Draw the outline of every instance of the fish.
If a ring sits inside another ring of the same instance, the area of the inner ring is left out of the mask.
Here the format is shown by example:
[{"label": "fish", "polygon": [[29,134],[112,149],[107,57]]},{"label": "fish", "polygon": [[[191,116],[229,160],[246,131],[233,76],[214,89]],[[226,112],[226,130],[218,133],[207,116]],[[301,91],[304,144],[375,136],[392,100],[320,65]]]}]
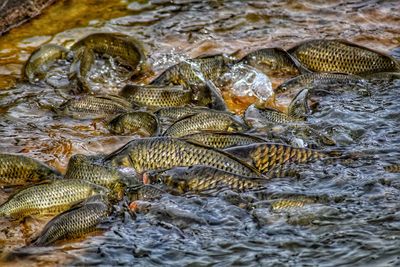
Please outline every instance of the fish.
[{"label": "fish", "polygon": [[94,199],[90,198],[83,203],[63,212],[55,217],[47,223],[37,238],[33,240],[31,246],[46,246],[55,243],[56,241],[80,237],[97,229],[98,224],[99,224],[107,219],[111,212],[111,206],[107,199],[103,198],[99,199],[97,194]]},{"label": "fish", "polygon": [[142,185],[134,187],[129,187],[126,189],[126,193],[125,193],[130,201],[145,200],[150,200],[160,198],[162,195],[167,193],[167,192],[160,188],[153,185],[147,184],[143,185]]},{"label": "fish", "polygon": [[301,208],[309,204],[313,204],[317,203],[317,198],[313,197],[310,197],[303,196],[299,197],[296,197],[277,200],[273,201],[270,206],[270,210],[276,212],[288,210],[292,209]]},{"label": "fish", "polygon": [[266,140],[258,137],[241,133],[214,132],[209,132],[205,131],[184,136],[181,139],[199,143],[205,146],[211,147],[219,149],[228,148],[228,147],[245,145],[249,144],[262,142],[266,142]]},{"label": "fish", "polygon": [[256,120],[263,126],[271,124],[289,124],[304,123],[305,119],[303,118],[294,118],[285,113],[272,108],[259,108],[253,104],[246,109],[245,114],[245,120],[248,125],[253,125],[252,120]]},{"label": "fish", "polygon": [[230,69],[230,65],[234,63],[234,59],[231,58],[224,55],[219,54],[217,55],[213,55],[195,58],[196,59],[189,59],[181,62],[168,68],[163,72],[155,79],[150,84],[157,85],[166,85],[170,84],[181,85],[185,86],[187,88],[191,88],[191,86],[204,82],[205,80],[209,80],[213,82],[217,82],[221,75]]},{"label": "fish", "polygon": [[95,194],[108,194],[109,190],[104,187],[91,183],[87,181],[70,179],[72,180],[62,179],[64,180],[56,180],[34,185],[21,190],[9,197],[7,201],[0,205],[0,216],[15,218],[23,218],[30,215],[52,215],[67,210],[75,204]]},{"label": "fish", "polygon": [[220,79],[224,73],[228,71],[235,60],[227,56],[218,54],[218,55],[205,56],[187,60],[181,62],[168,68],[150,83],[153,85],[168,85],[172,84],[177,85],[182,85],[192,91],[192,100],[197,101],[197,105],[210,105],[212,108],[220,110],[226,110],[226,106],[221,95],[221,94],[214,84],[218,84]]},{"label": "fish", "polygon": [[70,69],[68,76],[68,80],[77,80],[78,89],[82,89],[84,92],[89,93],[91,92],[91,88],[88,80],[88,76],[92,66],[95,61],[95,54],[90,48],[82,47],[75,51],[73,60],[71,64]]},{"label": "fish", "polygon": [[263,48],[249,53],[242,58],[238,63],[249,65],[259,70],[267,75],[273,75],[276,73],[287,75],[296,75],[300,74],[298,66],[300,64],[295,62],[291,55],[281,48]]},{"label": "fish", "polygon": [[400,164],[391,164],[393,165],[388,165],[383,167],[386,172],[395,173],[400,173]]},{"label": "fish", "polygon": [[138,85],[128,84],[122,88],[122,89],[118,94],[137,106],[158,107],[167,107],[184,106],[192,102],[192,92],[179,85],[175,86],[171,86],[145,85]]},{"label": "fish", "polygon": [[202,192],[215,189],[228,188],[232,190],[241,192],[243,191],[264,188],[264,184],[266,180],[259,177],[247,177],[233,173],[227,172],[213,167],[205,166],[192,166],[188,167],[179,167],[164,171],[158,172],[154,171],[147,174],[149,180],[160,182],[174,189],[177,193],[194,192]]},{"label": "fish", "polygon": [[227,112],[223,112],[215,111],[209,110],[211,111],[198,113],[181,119],[177,121],[168,128],[163,134],[163,136],[180,137],[191,134],[203,131],[216,131],[237,132],[241,132],[247,130],[248,126],[242,121],[236,117],[232,114]]},{"label": "fish", "polygon": [[156,116],[160,118],[170,119],[171,120],[176,121],[185,117],[199,113],[204,111],[208,111],[211,109],[204,107],[185,106],[183,107],[167,107],[158,109],[155,113]]},{"label": "fish", "polygon": [[304,163],[316,160],[323,159],[329,157],[325,153],[315,150],[303,148],[297,148],[282,144],[268,143],[259,143],[248,145],[235,147],[224,149],[224,151],[231,155],[248,164],[253,166],[263,174],[266,174],[275,167],[281,165],[288,163]]},{"label": "fish", "polygon": [[400,64],[393,58],[389,56],[371,49],[354,44],[344,40],[336,39],[329,40],[325,39],[317,39],[303,42],[288,50],[289,53],[293,56],[306,68],[314,72],[331,72],[361,75],[365,75],[378,72],[400,72]]},{"label": "fish", "polygon": [[[146,53],[142,43],[134,37],[119,33],[95,33],[87,36],[73,44],[71,48],[71,51],[75,52],[82,48],[84,48],[95,53],[102,54],[106,54],[115,58],[123,64],[128,66],[132,69],[134,73],[139,73],[143,71],[147,68],[146,63]],[[85,60],[85,57],[82,58]]]},{"label": "fish", "polygon": [[53,179],[61,177],[61,173],[54,169],[39,161],[29,157],[23,155],[2,153],[0,155],[0,185],[23,185],[27,183],[39,182],[44,180]]},{"label": "fish", "polygon": [[308,104],[308,99],[309,89],[303,89],[294,97],[288,107],[287,113],[282,112],[271,108],[258,108],[255,104],[251,105],[246,109],[245,114],[245,120],[247,124],[253,125],[252,120],[257,120],[260,124],[265,125],[274,124],[303,124],[306,119],[306,117],[310,112],[310,108]]},{"label": "fish", "polygon": [[113,152],[104,158],[103,162],[112,166],[129,167],[135,169],[137,173],[142,173],[149,170],[155,170],[168,169],[179,166],[204,165],[210,166],[245,176],[256,177],[261,175],[255,168],[250,166],[223,152],[207,147],[174,138],[162,136],[162,137],[143,138],[130,141],[125,145],[119,149]]},{"label": "fish", "polygon": [[74,154],[69,160],[66,173],[65,175],[65,179],[71,179],[84,180],[108,188],[116,193],[121,193],[120,190],[127,184],[133,185],[138,185],[139,183],[138,179],[134,177],[129,177],[118,170],[117,169],[102,165],[96,162],[89,157],[81,154]]},{"label": "fish", "polygon": [[121,114],[117,116],[107,123],[107,127],[111,133],[115,134],[124,135],[128,135],[132,134],[137,133],[142,136],[151,136],[159,134],[159,122],[156,116],[148,112],[140,111],[130,112]]},{"label": "fish", "polygon": [[108,118],[115,115],[128,112],[133,110],[132,104],[121,98],[114,96],[109,95],[105,96],[95,96],[88,95],[80,97],[69,99],[63,103],[57,108],[54,111],[59,115],[65,116],[69,116],[75,119],[99,119]]},{"label": "fish", "polygon": [[36,81],[44,79],[49,68],[56,60],[63,59],[67,58],[68,50],[64,47],[59,45],[53,44],[45,44],[40,47],[31,54],[24,66],[23,73],[26,79],[31,83],[35,83]]},{"label": "fish", "polygon": [[288,80],[281,84],[274,90],[276,94],[287,92],[294,92],[306,88],[310,89],[310,91],[328,87],[330,88],[334,88],[337,86],[348,86],[361,85],[365,84],[366,80],[360,76],[348,74],[336,73],[309,73],[300,75]]}]

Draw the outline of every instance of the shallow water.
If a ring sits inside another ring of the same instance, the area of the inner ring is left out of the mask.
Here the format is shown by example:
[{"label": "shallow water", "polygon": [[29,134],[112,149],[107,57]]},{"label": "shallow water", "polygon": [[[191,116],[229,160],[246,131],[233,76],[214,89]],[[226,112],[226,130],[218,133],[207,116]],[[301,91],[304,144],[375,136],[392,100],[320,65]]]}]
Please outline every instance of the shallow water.
[{"label": "shallow water", "polygon": [[[9,264],[28,264],[43,265],[62,264],[91,265],[95,264],[148,266],[153,265],[229,266],[233,265],[264,266],[272,265],[283,266],[314,265],[329,266],[348,265],[399,266],[400,196],[399,174],[386,173],[382,166],[400,162],[400,104],[398,100],[400,81],[368,84],[363,90],[352,90],[316,98],[320,104],[309,119],[309,123],[332,136],[338,145],[324,149],[336,149],[353,156],[349,159],[315,163],[301,167],[301,179],[284,178],[271,181],[264,193],[268,195],[298,193],[328,195],[330,200],[283,212],[274,212],[269,209],[268,201],[256,204],[248,202],[246,197],[227,191],[211,197],[191,195],[181,196],[165,196],[160,200],[153,202],[149,212],[139,213],[136,219],[113,217],[104,226],[107,231],[47,248],[27,250]],[[157,73],[181,60],[205,54],[237,52],[238,56],[261,47],[278,47],[289,48],[302,40],[316,38],[343,38],[386,53],[400,45],[400,21],[398,1],[282,1],[278,2],[260,1],[145,1],[71,1],[58,2],[40,17],[0,38],[0,92],[0,152],[23,153],[48,163],[63,171],[71,154],[80,153],[89,155],[109,153],[135,137],[112,136],[99,121],[80,121],[56,116],[49,108],[63,101],[65,77],[64,71],[68,69],[67,63],[61,62],[52,79],[57,88],[43,84],[35,86],[19,83],[22,64],[35,48],[47,42],[68,45],[90,33],[104,31],[130,34],[144,41],[153,70]],[[3,221],[0,227],[0,251],[7,252],[22,246],[45,223],[31,219],[24,223]],[[230,109],[240,113],[251,103],[255,101],[254,97],[234,97],[227,90],[224,95]],[[270,77],[275,87],[283,78]],[[106,92],[115,92],[116,87],[98,88]],[[3,191],[0,195],[2,201],[10,193]]]}]

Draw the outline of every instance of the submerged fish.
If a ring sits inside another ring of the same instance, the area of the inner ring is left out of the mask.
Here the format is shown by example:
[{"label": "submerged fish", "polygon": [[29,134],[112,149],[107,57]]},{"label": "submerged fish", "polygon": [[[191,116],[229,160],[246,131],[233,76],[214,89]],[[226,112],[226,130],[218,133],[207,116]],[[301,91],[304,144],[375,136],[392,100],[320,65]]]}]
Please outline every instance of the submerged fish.
[{"label": "submerged fish", "polygon": [[174,121],[176,121],[184,117],[196,114],[204,111],[208,111],[211,110],[205,107],[198,107],[186,106],[184,107],[170,107],[162,108],[158,109],[155,113],[159,118],[165,118],[170,119]]},{"label": "submerged fish", "polygon": [[146,185],[142,185],[134,187],[128,187],[126,190],[126,194],[130,201],[144,200],[148,200],[160,198],[162,195],[166,193],[163,189],[160,188],[153,185],[145,184]]},{"label": "submerged fish", "polygon": [[192,103],[192,92],[186,89],[182,86],[169,86],[161,85],[163,86],[153,85],[136,85],[128,84],[122,88],[122,89],[119,93],[119,95],[125,98],[130,102],[134,104],[139,106],[156,107],[164,107],[183,106]]},{"label": "submerged fish", "polygon": [[32,158],[27,157],[22,155],[10,154],[0,154],[0,185],[21,185],[32,182],[37,182],[43,180],[55,178],[61,176],[59,172],[48,166]]},{"label": "submerged fish", "polygon": [[108,188],[113,190],[117,193],[121,193],[120,190],[122,190],[123,184],[130,183],[138,184],[138,181],[134,177],[128,180],[128,177],[116,169],[101,165],[91,160],[88,156],[77,154],[71,157],[68,163],[67,170],[65,175],[65,179],[72,179],[85,180]]},{"label": "submerged fish", "polygon": [[168,137],[155,137],[151,138],[144,138],[130,141],[124,146],[109,155],[105,159],[105,163],[109,163],[114,166],[132,167],[139,173],[143,173],[144,171],[166,169],[179,166],[205,165],[214,167],[245,176],[255,177],[259,176],[259,172],[252,167],[223,152],[199,145]]},{"label": "submerged fish", "polygon": [[362,84],[365,80],[359,76],[347,74],[333,73],[308,73],[296,77],[289,80],[285,82],[280,85],[275,89],[275,93],[282,93],[287,91],[292,92],[300,89],[309,88],[310,90],[317,89],[325,88],[327,85],[331,88],[335,86],[346,86]]},{"label": "submerged fish", "polygon": [[137,133],[142,136],[150,136],[157,135],[159,131],[159,123],[157,117],[150,113],[142,111],[134,111],[136,112],[131,112],[118,115],[106,124],[111,133],[115,134],[126,135]]},{"label": "submerged fish", "polygon": [[257,120],[260,124],[264,125],[273,124],[297,124],[305,121],[306,116],[310,113],[310,109],[308,105],[308,97],[309,89],[303,89],[295,96],[289,105],[287,113],[284,113],[271,108],[265,108],[261,109],[256,107],[254,104],[249,106],[245,112],[245,121],[250,124],[252,120]]},{"label": "submerged fish", "polygon": [[229,70],[231,64],[235,62],[232,58],[222,55],[199,57],[194,59],[186,60],[170,67],[167,69],[150,83],[154,85],[170,85],[168,84],[182,85],[192,91],[192,100],[196,101],[198,105],[211,105],[212,108],[220,110],[226,110],[226,106],[218,89],[217,90],[213,83],[218,83],[222,74]]},{"label": "submerged fish", "polygon": [[213,132],[199,132],[201,133],[196,133],[188,135],[181,137],[185,140],[197,142],[206,146],[217,148],[226,148],[234,146],[238,146],[250,144],[254,143],[267,142],[264,139],[254,136],[241,133],[214,132]]},{"label": "submerged fish", "polygon": [[34,83],[37,79],[38,80],[45,78],[48,69],[50,65],[59,59],[65,59],[67,55],[68,51],[66,48],[55,44],[45,44],[33,52],[28,59],[24,67],[23,73],[30,83]]},{"label": "submerged fish", "polygon": [[50,182],[34,185],[21,190],[9,197],[9,199],[4,203],[0,205],[0,216],[3,216],[17,218],[22,218],[31,215],[55,214],[66,210],[75,204],[95,194],[107,194],[108,190],[102,186],[96,185],[87,181],[79,180],[56,180]]},{"label": "submerged fish", "polygon": [[214,56],[198,57],[198,58],[186,60],[170,67],[160,74],[156,79],[151,82],[151,84],[158,85],[166,85],[170,84],[181,85],[185,86],[186,88],[190,88],[194,85],[205,82],[205,80],[209,80],[216,83],[223,73],[229,70],[231,64],[235,61],[229,57],[222,55],[216,55]]},{"label": "submerged fish", "polygon": [[179,137],[203,131],[218,131],[235,132],[239,132],[244,131],[248,129],[247,125],[232,114],[227,112],[221,112],[215,111],[209,110],[211,111],[198,113],[181,119],[177,121],[168,128],[163,134],[164,136]]},{"label": "submerged fish", "polygon": [[296,64],[291,55],[284,50],[280,48],[264,48],[251,52],[242,58],[239,62],[245,64],[249,65],[259,70],[268,75],[273,74],[277,72],[284,74],[288,74],[293,75],[299,74],[299,70]]},{"label": "submerged fish", "polygon": [[117,58],[122,64],[125,64],[132,68],[132,70],[136,73],[140,72],[145,67],[146,61],[146,57],[144,49],[142,43],[138,40],[131,36],[126,35],[119,33],[96,33],[87,36],[80,40],[75,43],[71,48],[72,51],[76,51],[82,48],[82,47],[89,50],[99,54],[106,54],[113,57]]},{"label": "submerged fish", "polygon": [[301,148],[297,148],[285,145],[280,144],[266,143],[259,143],[244,146],[240,146],[226,149],[224,151],[253,166],[262,173],[265,174],[278,165],[282,165],[290,162],[295,163],[302,163],[309,162],[314,160],[326,158],[328,156],[323,153],[315,150]]},{"label": "submerged fish", "polygon": [[332,72],[353,74],[364,75],[379,72],[400,72],[400,65],[396,60],[389,56],[355,44],[342,40],[335,39],[333,40],[327,40],[319,39],[304,42],[288,50],[289,53],[299,60],[302,65],[312,71],[317,72]]},{"label": "submerged fish", "polygon": [[72,208],[58,215],[48,222],[36,240],[31,244],[34,246],[44,246],[49,245],[59,240],[75,238],[79,237],[96,230],[98,224],[104,221],[108,217],[111,212],[111,207],[109,202],[104,198],[100,199],[96,195],[93,201],[91,198],[83,203]]},{"label": "submerged fish", "polygon": [[304,207],[305,205],[317,203],[318,202],[318,198],[314,197],[300,196],[299,197],[295,197],[284,199],[276,200],[271,203],[270,209],[275,212]]},{"label": "submerged fish", "polygon": [[400,164],[392,164],[394,165],[390,165],[384,166],[384,170],[391,173],[400,173]]},{"label": "submerged fish", "polygon": [[59,108],[54,111],[60,115],[69,116],[76,119],[96,119],[105,118],[121,113],[125,113],[132,110],[132,105],[125,100],[115,96],[92,96],[88,95],[77,98],[70,99],[65,102],[61,104]]},{"label": "submerged fish", "polygon": [[193,166],[189,167],[183,167],[173,168],[167,171],[155,172],[149,172],[147,175],[151,182],[161,182],[170,187],[178,193],[184,193],[189,191],[194,192],[200,192],[214,189],[229,188],[236,191],[241,191],[259,189],[264,187],[265,180],[258,177],[253,177],[251,178],[228,172],[215,168],[207,166]]}]

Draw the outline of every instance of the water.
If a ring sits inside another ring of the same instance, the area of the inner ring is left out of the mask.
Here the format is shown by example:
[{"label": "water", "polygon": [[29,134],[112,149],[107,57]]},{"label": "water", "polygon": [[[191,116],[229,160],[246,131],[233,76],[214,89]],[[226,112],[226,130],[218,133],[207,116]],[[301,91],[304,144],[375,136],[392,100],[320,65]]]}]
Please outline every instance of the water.
[{"label": "water", "polygon": [[[181,196],[165,195],[162,199],[146,204],[134,221],[127,216],[113,216],[102,226],[107,230],[80,239],[61,243],[55,246],[25,250],[22,256],[7,264],[53,265],[58,264],[87,265],[153,265],[230,266],[234,265],[261,266],[290,266],[309,265],[332,266],[344,265],[359,266],[395,266],[400,264],[399,253],[400,186],[398,174],[386,173],[382,166],[400,162],[400,104],[398,100],[400,81],[371,84],[363,91],[352,90],[314,98],[319,104],[308,120],[309,124],[330,134],[336,142],[336,147],[323,147],[328,150],[335,149],[352,156],[348,159],[299,166],[300,179],[282,178],[271,181],[264,192],[266,196],[285,194],[313,194],[330,196],[328,202],[312,204],[299,209],[280,212],[270,211],[267,200],[254,204],[254,198],[226,191],[210,196],[185,195]],[[100,31],[117,32],[133,35],[144,42],[155,74],[180,61],[204,54],[221,53],[243,55],[249,51],[264,47],[278,47],[289,48],[302,40],[327,37],[343,38],[374,49],[388,52],[400,44],[400,32],[397,1],[282,1],[278,2],[260,1],[139,1],[63,1],[49,9],[42,17],[14,30],[0,39],[0,72],[3,88],[0,92],[0,151],[22,153],[46,162],[63,172],[71,155],[81,153],[89,155],[110,153],[134,137],[111,136],[100,121],[82,121],[57,117],[50,108],[60,104],[66,94],[64,74],[52,75],[52,85],[59,85],[57,91],[49,85],[13,85],[18,81],[23,63],[34,49],[44,43],[51,42],[68,46],[87,34]],[[47,219],[29,219],[23,223],[1,219],[0,234],[0,251],[7,252],[20,247],[43,227]],[[241,114],[257,98],[245,96],[238,97],[229,91],[223,91],[229,109]],[[274,88],[283,80],[279,77],[269,77]],[[3,190],[0,194],[2,202],[11,192]],[[146,82],[156,75],[150,75],[140,81]],[[68,69],[67,63],[61,64],[61,71]]]}]

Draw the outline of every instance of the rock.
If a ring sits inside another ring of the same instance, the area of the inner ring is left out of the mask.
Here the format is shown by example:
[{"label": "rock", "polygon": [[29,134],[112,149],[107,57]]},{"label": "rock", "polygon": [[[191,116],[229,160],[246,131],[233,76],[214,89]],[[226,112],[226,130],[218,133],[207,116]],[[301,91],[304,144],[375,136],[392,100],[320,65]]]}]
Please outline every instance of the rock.
[{"label": "rock", "polygon": [[56,1],[57,0],[2,0],[0,3],[0,36],[2,35],[11,29],[18,26],[32,18],[40,14],[42,10]]}]

